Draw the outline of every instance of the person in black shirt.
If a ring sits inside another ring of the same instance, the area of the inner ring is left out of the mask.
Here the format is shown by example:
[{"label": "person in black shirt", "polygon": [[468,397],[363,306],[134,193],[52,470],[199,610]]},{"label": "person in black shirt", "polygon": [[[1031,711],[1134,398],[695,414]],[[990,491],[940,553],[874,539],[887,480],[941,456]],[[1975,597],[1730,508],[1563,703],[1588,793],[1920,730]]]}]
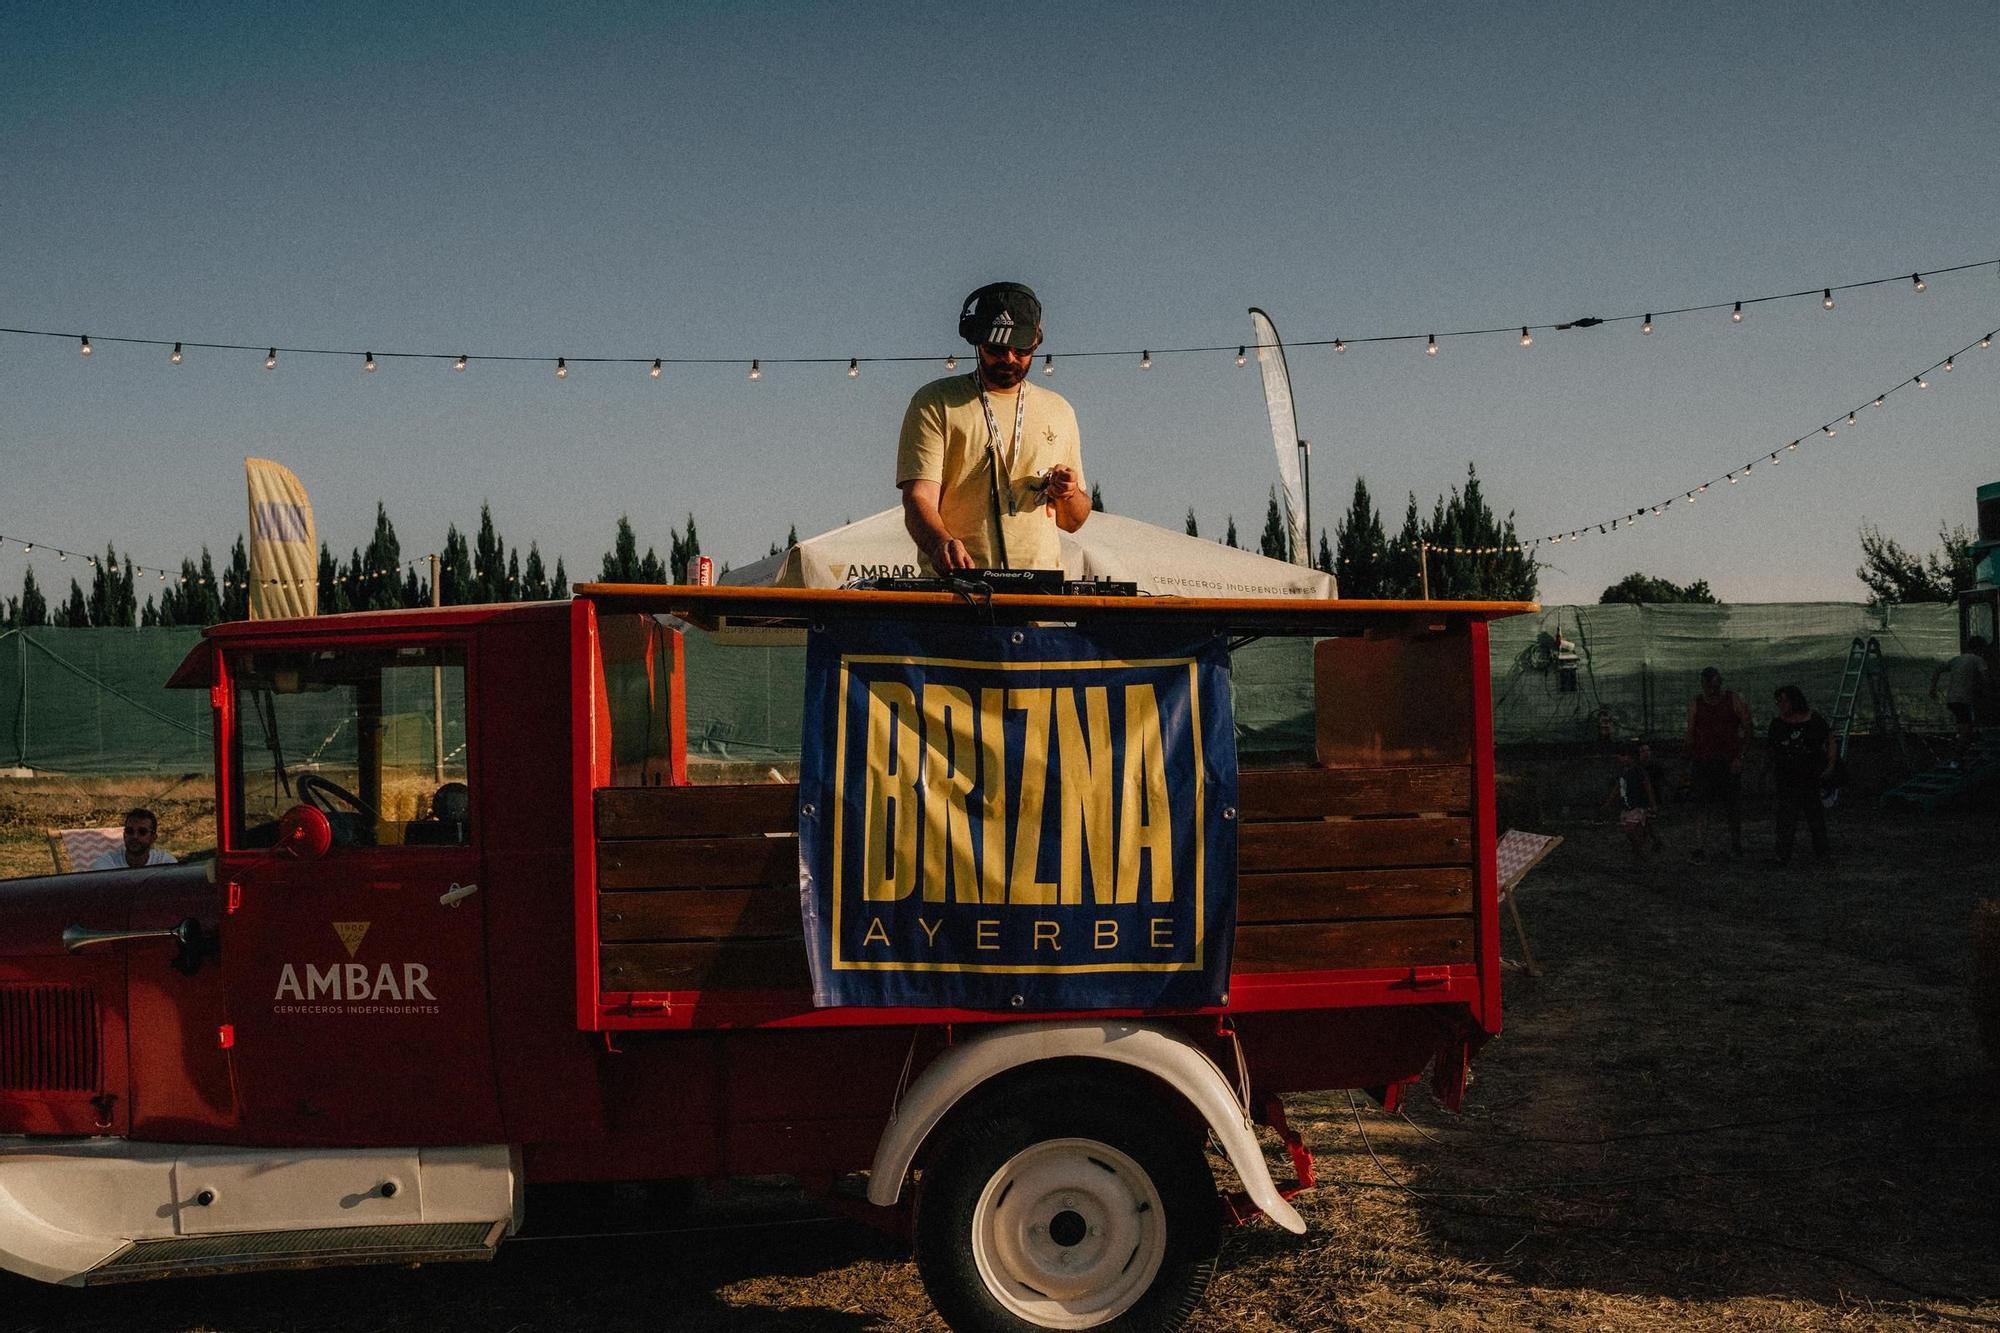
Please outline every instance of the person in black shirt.
[{"label": "person in black shirt", "polygon": [[1795,685],[1785,685],[1774,692],[1779,711],[1768,730],[1776,805],[1776,860],[1780,865],[1790,862],[1798,816],[1805,814],[1815,858],[1825,858],[1829,851],[1820,783],[1834,772],[1837,754],[1830,726],[1822,716],[1811,709],[1804,693]]}]

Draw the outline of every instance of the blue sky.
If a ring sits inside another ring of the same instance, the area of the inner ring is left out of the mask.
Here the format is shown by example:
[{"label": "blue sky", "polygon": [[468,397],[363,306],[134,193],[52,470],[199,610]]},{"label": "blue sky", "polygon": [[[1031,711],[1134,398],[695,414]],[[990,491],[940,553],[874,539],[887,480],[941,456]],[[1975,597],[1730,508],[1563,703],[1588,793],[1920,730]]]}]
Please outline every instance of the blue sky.
[{"label": "blue sky", "polygon": [[[2000,156],[1990,146],[2000,11],[1988,4],[1612,5],[761,5],[252,7],[16,4],[0,44],[0,326],[92,334],[92,358],[62,340],[0,335],[0,592],[16,591],[24,561],[62,589],[72,568],[21,553],[16,536],[172,565],[207,542],[220,555],[243,527],[243,455],[285,460],[309,486],[323,538],[338,551],[365,543],[378,498],[415,556],[490,505],[504,538],[593,574],[620,512],[655,546],[691,511],[712,555],[744,564],[792,525],[807,534],[893,505],[893,439],[909,392],[943,370],[959,299],[983,281],[1017,278],[1041,292],[1058,386],[1079,410],[1087,469],[1115,510],[1177,527],[1190,504],[1209,535],[1231,514],[1252,541],[1276,473],[1256,375],[1225,354],[1061,360],[1065,352],[1242,343],[1255,304],[1293,341],[1547,323],[1762,296],[1999,258]],[[1935,279],[1751,308],[1740,326],[1719,311],[1581,330],[1447,340],[1293,352],[1300,427],[1314,441],[1315,519],[1330,526],[1360,474],[1392,513],[1462,481],[1468,462],[1526,536],[1564,530],[1664,499],[1789,442],[2000,326],[2000,266]],[[1734,486],[1612,537],[1545,548],[1544,600],[1586,600],[1629,571],[1708,582],[1728,600],[1859,599],[1857,530],[1864,520],[1927,550],[1941,520],[1971,523],[1974,486],[2000,476],[2000,348]],[[447,363],[302,356],[190,351],[182,365],[111,337],[536,357],[453,373]],[[649,379],[640,366],[579,364],[558,383],[554,356],[734,357]],[[868,365],[850,381],[845,357],[936,355],[938,362]]]}]

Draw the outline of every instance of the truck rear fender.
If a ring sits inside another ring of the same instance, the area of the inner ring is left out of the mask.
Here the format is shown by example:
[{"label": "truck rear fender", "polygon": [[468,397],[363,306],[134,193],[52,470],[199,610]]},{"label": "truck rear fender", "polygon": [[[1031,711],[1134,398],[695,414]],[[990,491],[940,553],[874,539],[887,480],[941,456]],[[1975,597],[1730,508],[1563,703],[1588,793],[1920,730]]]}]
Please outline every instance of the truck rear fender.
[{"label": "truck rear fender", "polygon": [[1288,1231],[1303,1235],[1306,1223],[1274,1185],[1252,1124],[1223,1073],[1198,1046],[1176,1032],[1130,1022],[1101,1021],[1009,1024],[962,1042],[935,1059],[909,1087],[877,1144],[868,1189],[869,1201],[882,1207],[896,1204],[910,1166],[930,1134],[963,1099],[995,1077],[1030,1064],[1053,1059],[1092,1059],[1135,1068],[1153,1076],[1183,1097],[1217,1137],[1255,1205]]}]

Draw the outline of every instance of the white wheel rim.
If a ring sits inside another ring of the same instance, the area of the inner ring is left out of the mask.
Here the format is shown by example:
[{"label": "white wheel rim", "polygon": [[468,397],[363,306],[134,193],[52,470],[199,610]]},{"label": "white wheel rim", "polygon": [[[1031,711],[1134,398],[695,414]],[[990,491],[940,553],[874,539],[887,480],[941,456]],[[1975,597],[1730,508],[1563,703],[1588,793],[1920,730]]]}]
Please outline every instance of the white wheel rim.
[{"label": "white wheel rim", "polygon": [[1108,1322],[1132,1307],[1151,1286],[1165,1258],[1168,1223],[1159,1191],[1145,1170],[1126,1154],[1093,1139],[1063,1138],[1036,1143],[1017,1154],[989,1179],[974,1209],[971,1236],[974,1261],[991,1296],[1024,1321],[1048,1328],[1082,1329]]}]

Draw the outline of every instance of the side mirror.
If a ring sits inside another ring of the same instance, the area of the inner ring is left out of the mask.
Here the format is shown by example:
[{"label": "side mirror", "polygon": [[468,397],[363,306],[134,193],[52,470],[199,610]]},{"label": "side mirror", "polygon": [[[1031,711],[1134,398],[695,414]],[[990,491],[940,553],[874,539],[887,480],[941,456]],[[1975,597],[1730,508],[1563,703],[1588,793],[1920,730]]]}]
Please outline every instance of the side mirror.
[{"label": "side mirror", "polygon": [[286,811],[279,821],[277,839],[273,848],[274,854],[300,860],[315,860],[324,856],[332,845],[332,829],[326,813],[311,805],[299,804]]}]

